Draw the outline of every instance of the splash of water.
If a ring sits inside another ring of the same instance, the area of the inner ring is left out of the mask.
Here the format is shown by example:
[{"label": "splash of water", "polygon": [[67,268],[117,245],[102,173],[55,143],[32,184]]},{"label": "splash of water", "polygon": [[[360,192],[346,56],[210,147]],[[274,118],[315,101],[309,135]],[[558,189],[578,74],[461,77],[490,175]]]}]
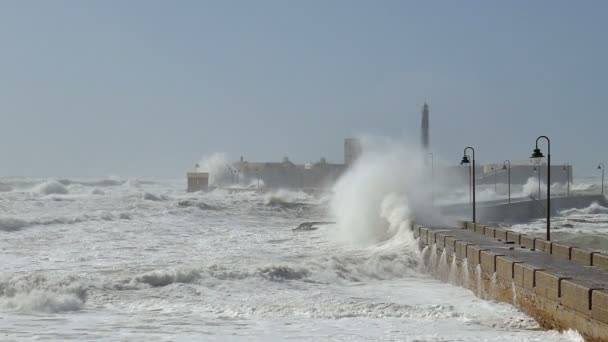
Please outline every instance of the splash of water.
[{"label": "splash of water", "polygon": [[484,287],[483,286],[482,273],[480,265],[478,264],[475,269],[476,283],[476,293],[479,298],[484,299],[486,298],[485,293]]},{"label": "splash of water", "polygon": [[455,253],[453,253],[452,256],[452,260],[450,268],[449,275],[448,279],[449,283],[457,286],[459,285],[458,276],[459,276],[458,271],[458,267]]}]

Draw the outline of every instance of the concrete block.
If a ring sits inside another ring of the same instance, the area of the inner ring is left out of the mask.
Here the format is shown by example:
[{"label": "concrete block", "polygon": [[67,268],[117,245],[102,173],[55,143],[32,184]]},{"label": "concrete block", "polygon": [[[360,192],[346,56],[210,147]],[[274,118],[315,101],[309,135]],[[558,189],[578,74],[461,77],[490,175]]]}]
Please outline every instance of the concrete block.
[{"label": "concrete block", "polygon": [[484,235],[485,227],[484,225],[480,224],[476,223],[478,224],[475,224],[475,233],[479,234]]},{"label": "concrete block", "polygon": [[520,243],[520,234],[516,232],[511,231],[507,231],[507,241],[511,241],[519,245]]},{"label": "concrete block", "polygon": [[436,241],[437,247],[439,250],[443,250],[445,247],[445,239],[447,235],[448,237],[448,233],[444,232],[437,232],[436,235]]},{"label": "concrete block", "polygon": [[488,237],[494,238],[495,236],[495,229],[494,227],[486,226],[484,230],[484,235]]},{"label": "concrete block", "polygon": [[496,270],[496,259],[499,254],[491,252],[492,251],[481,251],[480,254],[480,263],[482,271],[487,273],[492,274],[497,271]]},{"label": "concrete block", "polygon": [[534,241],[534,247],[535,249],[546,253],[551,254],[551,248],[552,243],[549,241],[543,239],[537,238]]},{"label": "concrete block", "polygon": [[608,256],[607,254],[599,253],[593,253],[592,258],[592,262],[593,266],[608,272]]},{"label": "concrete block", "polygon": [[591,316],[592,304],[592,291],[597,290],[601,290],[601,287],[600,287],[574,280],[561,280],[561,303],[567,307],[571,308],[588,316]]},{"label": "concrete block", "polygon": [[467,222],[466,225],[466,229],[474,231],[475,229],[475,223],[471,222]]},{"label": "concrete block", "polygon": [[585,266],[591,266],[592,255],[592,251],[579,248],[575,247],[571,247],[571,260],[576,262]]},{"label": "concrete block", "polygon": [[569,278],[561,276],[551,273],[547,271],[542,271],[538,270],[540,271],[535,272],[535,283],[534,292],[546,298],[554,300],[558,300],[561,296],[561,281]]},{"label": "concrete block", "polygon": [[436,233],[438,233],[434,230],[430,229],[429,230],[427,234],[428,244],[431,245],[435,244],[436,242]]},{"label": "concrete block", "polygon": [[445,247],[447,251],[450,256],[455,253],[456,249],[456,248],[455,244],[457,240],[454,237],[450,236],[446,236],[445,239]]},{"label": "concrete block", "polygon": [[541,269],[531,265],[523,263],[516,263],[514,266],[514,281],[516,285],[530,291],[534,290],[535,282],[535,273]]},{"label": "concrete block", "polygon": [[515,261],[506,257],[502,256],[496,256],[496,272],[498,277],[504,280],[511,281],[514,277],[514,270],[515,264],[520,263],[519,261]]},{"label": "concrete block", "polygon": [[457,241],[455,242],[456,248],[456,255],[457,259],[462,260],[464,260],[467,256],[467,246],[471,244],[465,241]]},{"label": "concrete block", "polygon": [[608,324],[608,290],[603,290],[601,291],[592,291],[592,317],[597,320],[602,322]]},{"label": "concrete block", "polygon": [[520,245],[530,249],[533,249],[534,247],[534,237],[522,234],[520,236]]},{"label": "concrete block", "polygon": [[478,246],[474,245],[470,245],[468,246],[467,247],[467,260],[469,265],[473,267],[476,267],[479,263],[480,265],[481,251],[484,250],[488,250]]},{"label": "concrete block", "polygon": [[420,231],[419,229],[420,227],[416,225],[414,225],[413,228],[413,232],[414,238],[418,238],[420,235]]},{"label": "concrete block", "polygon": [[507,238],[507,231],[503,229],[497,228],[495,230],[495,238],[500,240],[503,241],[508,241]]},{"label": "concrete block", "polygon": [[428,246],[428,233],[429,229],[427,228],[421,227],[420,230],[420,239],[423,244],[427,244]]},{"label": "concrete block", "polygon": [[570,258],[571,247],[569,246],[557,243],[552,243],[552,247],[551,254],[563,259],[569,260]]}]

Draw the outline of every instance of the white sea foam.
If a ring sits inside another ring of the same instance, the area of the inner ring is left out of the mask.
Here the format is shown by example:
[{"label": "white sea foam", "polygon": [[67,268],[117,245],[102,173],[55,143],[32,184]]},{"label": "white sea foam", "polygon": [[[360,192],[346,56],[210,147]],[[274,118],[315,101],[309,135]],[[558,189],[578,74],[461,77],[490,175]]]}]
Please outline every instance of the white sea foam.
[{"label": "white sea foam", "polygon": [[59,182],[54,180],[50,180],[38,185],[34,188],[34,192],[39,193],[44,195],[57,194],[67,194],[70,192],[69,191],[64,185]]}]

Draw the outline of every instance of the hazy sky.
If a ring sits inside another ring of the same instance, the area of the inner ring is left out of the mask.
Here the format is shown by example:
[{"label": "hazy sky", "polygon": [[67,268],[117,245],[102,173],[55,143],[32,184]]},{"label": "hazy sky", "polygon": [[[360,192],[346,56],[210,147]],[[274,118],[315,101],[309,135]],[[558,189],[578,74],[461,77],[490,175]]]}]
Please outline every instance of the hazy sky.
[{"label": "hazy sky", "polygon": [[214,152],[225,152],[236,160],[241,155],[250,160],[279,160],[286,155],[302,163],[323,157],[335,161],[343,161],[343,138],[363,133],[419,140],[420,108],[425,100],[431,105],[431,146],[445,158],[458,163],[465,145],[476,145],[478,161],[527,160],[537,136],[544,133],[552,138],[552,159],[574,163],[576,176],[597,174],[593,164],[608,160],[608,1],[482,1],[355,1],[351,0],[211,1],[37,1],[0,1],[0,176],[180,176],[199,159]]}]

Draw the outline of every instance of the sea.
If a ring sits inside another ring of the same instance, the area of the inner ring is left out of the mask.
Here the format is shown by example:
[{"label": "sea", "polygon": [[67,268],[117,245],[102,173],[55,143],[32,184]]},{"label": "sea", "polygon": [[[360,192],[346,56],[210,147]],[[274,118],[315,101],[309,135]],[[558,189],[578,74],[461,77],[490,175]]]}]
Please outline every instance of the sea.
[{"label": "sea", "polygon": [[[184,179],[123,179],[113,177],[97,179],[0,178],[0,341],[14,341],[370,341],[583,341],[576,331],[545,331],[531,318],[509,305],[479,298],[473,292],[429,276],[416,240],[406,228],[410,215],[406,200],[393,194],[366,208],[361,203],[346,204],[358,195],[337,187],[334,193],[308,193],[288,190],[216,189],[208,192],[186,193]],[[357,220],[363,215],[374,216],[363,223],[385,224],[382,234],[364,233],[365,227],[350,228],[350,223],[300,225],[305,222],[334,222],[347,216]],[[607,209],[591,208],[583,214],[586,221],[598,220],[598,230],[606,229]],[[581,212],[571,212],[571,217],[580,217]]]}]

